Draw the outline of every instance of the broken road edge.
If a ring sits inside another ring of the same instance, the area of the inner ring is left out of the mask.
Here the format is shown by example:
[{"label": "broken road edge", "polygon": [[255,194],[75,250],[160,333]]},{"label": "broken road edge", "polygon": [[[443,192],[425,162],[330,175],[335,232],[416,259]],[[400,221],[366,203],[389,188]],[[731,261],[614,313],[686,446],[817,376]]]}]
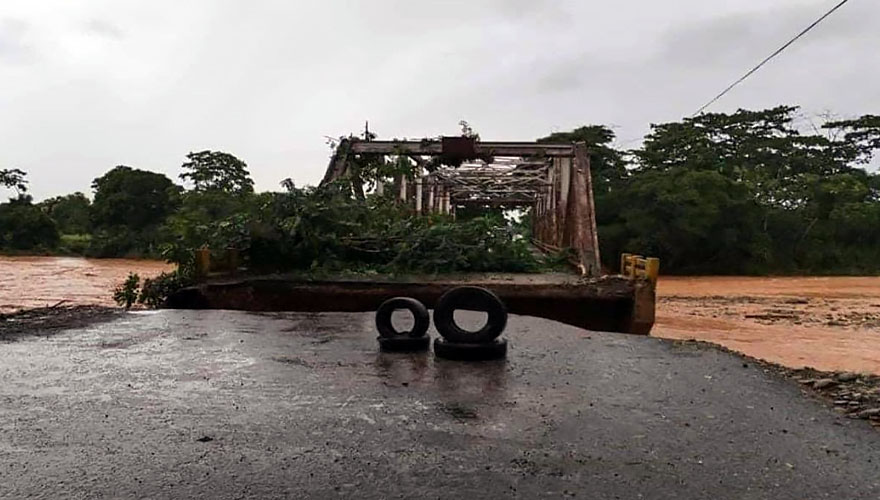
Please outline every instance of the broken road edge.
[{"label": "broken road edge", "polygon": [[619,276],[587,277],[552,277],[525,275],[462,276],[450,277],[408,277],[356,279],[328,279],[310,280],[299,276],[271,275],[209,280],[173,293],[164,305],[172,309],[214,309],[265,312],[364,312],[375,311],[387,298],[402,296],[412,297],[432,308],[441,295],[453,287],[469,285],[487,288],[499,296],[512,314],[545,318],[588,330],[643,335],[649,335],[655,321],[656,290],[652,281]]}]

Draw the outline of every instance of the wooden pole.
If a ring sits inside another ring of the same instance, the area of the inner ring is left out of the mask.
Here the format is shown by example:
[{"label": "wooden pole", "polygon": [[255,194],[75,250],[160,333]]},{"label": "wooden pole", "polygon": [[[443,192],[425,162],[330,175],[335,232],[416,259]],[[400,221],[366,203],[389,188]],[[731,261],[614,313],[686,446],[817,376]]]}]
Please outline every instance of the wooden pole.
[{"label": "wooden pole", "polygon": [[556,202],[555,179],[555,165],[558,160],[554,159],[548,168],[547,175],[548,186],[547,187],[547,204],[546,216],[548,220],[548,228],[543,242],[556,245],[555,239],[557,231],[556,227],[557,223],[556,210],[557,200]]},{"label": "wooden pole", "polygon": [[422,210],[423,190],[423,186],[424,180],[422,176],[422,168],[420,164],[416,169],[415,182],[415,210],[416,214],[421,214]]},{"label": "wooden pole", "polygon": [[557,165],[559,180],[559,195],[557,207],[557,223],[555,239],[555,244],[560,247],[566,247],[570,246],[566,238],[566,230],[568,223],[568,203],[570,186],[572,162],[570,158],[560,158]]},{"label": "wooden pole", "polygon": [[585,173],[585,188],[588,199],[588,230],[591,236],[591,242],[593,257],[594,275],[600,274],[601,266],[600,250],[598,236],[595,208],[590,159],[585,143],[578,143],[575,148],[578,159],[582,157],[585,163],[584,169]]},{"label": "wooden pole", "polygon": [[433,178],[429,176],[427,179],[427,188],[428,192],[427,205],[427,210],[430,214],[434,212],[434,182]]},{"label": "wooden pole", "polygon": [[600,272],[600,264],[598,258],[598,243],[596,235],[596,229],[589,168],[590,168],[586,144],[582,142],[577,144],[575,148],[575,160],[571,170],[570,189],[566,225],[566,241],[570,242],[570,247],[576,250],[581,264],[581,272],[593,276],[598,276]]}]

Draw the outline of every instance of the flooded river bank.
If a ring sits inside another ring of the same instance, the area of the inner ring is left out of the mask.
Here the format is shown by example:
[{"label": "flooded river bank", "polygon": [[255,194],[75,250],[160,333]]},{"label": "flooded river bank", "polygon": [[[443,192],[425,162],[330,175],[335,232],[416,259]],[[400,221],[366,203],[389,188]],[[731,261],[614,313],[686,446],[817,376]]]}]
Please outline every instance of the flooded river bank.
[{"label": "flooded river bank", "polygon": [[[652,335],[668,339],[709,341],[757,358],[794,368],[811,367],[827,371],[854,371],[880,374],[880,278],[870,277],[774,278],[726,277],[662,277],[658,287],[657,322]],[[97,260],[51,257],[0,257],[0,313],[59,304],[113,306],[112,290],[126,278],[129,272],[135,272],[143,279],[172,269],[172,265],[157,261],[119,259]]]},{"label": "flooded river bank", "polygon": [[159,261],[124,259],[88,259],[69,257],[17,257],[1,256],[0,261],[0,314],[23,309],[52,306],[61,303],[65,305],[96,305],[115,306],[111,291],[132,272],[139,274],[142,279],[173,269],[172,265]]},{"label": "flooded river bank", "polygon": [[708,341],[754,357],[793,368],[811,367],[824,371],[850,371],[880,374],[880,277],[664,277],[658,286],[657,319],[652,335],[668,339]]}]

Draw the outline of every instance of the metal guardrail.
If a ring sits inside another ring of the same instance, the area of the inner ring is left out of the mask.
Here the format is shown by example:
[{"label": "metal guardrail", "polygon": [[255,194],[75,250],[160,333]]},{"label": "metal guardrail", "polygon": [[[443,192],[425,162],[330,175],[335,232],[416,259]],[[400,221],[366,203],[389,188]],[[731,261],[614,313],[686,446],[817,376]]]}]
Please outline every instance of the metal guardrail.
[{"label": "metal guardrail", "polygon": [[659,278],[660,264],[660,258],[647,258],[643,256],[625,253],[621,257],[621,275],[633,279],[640,278],[649,279],[655,286]]}]

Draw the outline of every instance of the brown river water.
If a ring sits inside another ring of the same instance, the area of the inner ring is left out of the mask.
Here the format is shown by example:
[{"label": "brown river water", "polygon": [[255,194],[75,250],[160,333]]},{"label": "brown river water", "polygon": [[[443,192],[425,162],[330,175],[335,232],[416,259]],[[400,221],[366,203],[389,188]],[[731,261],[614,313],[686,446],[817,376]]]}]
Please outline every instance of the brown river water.
[{"label": "brown river water", "polygon": [[119,259],[89,259],[61,257],[12,257],[0,256],[0,313],[8,313],[19,309],[52,306],[63,302],[63,305],[115,305],[112,296],[113,288],[124,281],[130,272],[138,273],[142,279],[173,269],[171,265],[158,261]]},{"label": "brown river water", "polygon": [[[663,277],[658,287],[657,322],[652,335],[669,339],[710,341],[757,358],[796,368],[807,366],[826,371],[853,371],[880,374],[880,277],[776,278],[722,277]],[[173,268],[165,262],[117,259],[98,260],[50,257],[0,257],[0,313],[26,308],[65,305],[113,305],[112,289],[126,278],[129,272],[137,272],[143,279]]]}]

